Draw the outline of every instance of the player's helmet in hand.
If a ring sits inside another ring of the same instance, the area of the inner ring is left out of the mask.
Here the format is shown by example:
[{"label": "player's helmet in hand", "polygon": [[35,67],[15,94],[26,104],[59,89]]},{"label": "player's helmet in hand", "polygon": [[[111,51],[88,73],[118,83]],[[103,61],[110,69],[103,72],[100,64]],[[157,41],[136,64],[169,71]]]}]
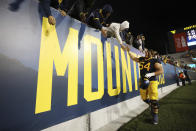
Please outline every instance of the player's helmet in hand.
[{"label": "player's helmet in hand", "polygon": [[139,83],[140,88],[145,89],[147,89],[150,83],[151,82],[147,79],[140,79],[140,85]]}]

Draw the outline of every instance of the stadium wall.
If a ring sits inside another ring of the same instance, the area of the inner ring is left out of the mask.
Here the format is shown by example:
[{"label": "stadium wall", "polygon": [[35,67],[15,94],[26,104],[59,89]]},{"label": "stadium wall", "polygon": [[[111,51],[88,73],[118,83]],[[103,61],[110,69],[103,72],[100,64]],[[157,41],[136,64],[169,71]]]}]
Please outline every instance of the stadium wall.
[{"label": "stadium wall", "polygon": [[[139,65],[130,59],[127,53],[122,50],[115,39],[105,39],[98,30],[93,29],[78,21],[73,19],[68,16],[64,17],[59,14],[55,9],[51,11],[57,22],[55,26],[49,25],[41,8],[36,0],[2,0],[0,7],[0,62],[1,60],[0,69],[0,117],[0,130],[67,130],[96,130],[110,122],[118,118],[129,111],[137,111],[140,106],[144,104],[139,97],[138,83],[139,75]],[[172,65],[164,64],[165,74],[158,77],[160,89],[175,83],[175,69]],[[139,56],[144,55],[132,47],[132,52]],[[13,7],[17,2],[20,7],[17,9]]]}]

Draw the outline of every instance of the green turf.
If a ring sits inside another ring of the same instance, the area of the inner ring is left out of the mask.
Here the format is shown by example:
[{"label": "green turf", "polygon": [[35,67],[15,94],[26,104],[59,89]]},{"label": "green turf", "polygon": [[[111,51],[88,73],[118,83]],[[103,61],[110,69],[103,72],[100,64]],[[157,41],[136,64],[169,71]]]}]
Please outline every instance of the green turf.
[{"label": "green turf", "polygon": [[170,131],[196,131],[196,82],[195,82],[191,84],[193,85],[188,85],[180,87],[159,101],[160,105],[159,114],[159,124],[157,125],[153,125],[152,122],[152,115],[151,117],[149,108],[137,117],[130,121],[119,129],[119,131]]}]

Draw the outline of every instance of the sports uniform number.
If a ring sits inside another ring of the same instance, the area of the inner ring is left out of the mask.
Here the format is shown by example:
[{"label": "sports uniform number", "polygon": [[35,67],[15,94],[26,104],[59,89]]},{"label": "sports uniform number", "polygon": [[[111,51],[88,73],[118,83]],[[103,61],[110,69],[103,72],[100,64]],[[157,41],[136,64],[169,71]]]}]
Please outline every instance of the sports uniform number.
[{"label": "sports uniform number", "polygon": [[145,62],[141,62],[140,66],[140,70],[142,70],[144,68],[148,69],[146,70],[149,71],[150,69],[150,62],[145,65],[142,64]]}]

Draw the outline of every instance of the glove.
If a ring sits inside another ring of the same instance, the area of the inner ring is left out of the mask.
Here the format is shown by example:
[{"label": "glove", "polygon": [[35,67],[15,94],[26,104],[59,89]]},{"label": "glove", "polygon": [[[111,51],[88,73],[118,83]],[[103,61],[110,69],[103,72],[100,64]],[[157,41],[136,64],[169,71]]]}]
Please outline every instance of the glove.
[{"label": "glove", "polygon": [[153,73],[148,73],[144,76],[149,79],[150,77],[155,76],[155,75],[154,71]]}]

